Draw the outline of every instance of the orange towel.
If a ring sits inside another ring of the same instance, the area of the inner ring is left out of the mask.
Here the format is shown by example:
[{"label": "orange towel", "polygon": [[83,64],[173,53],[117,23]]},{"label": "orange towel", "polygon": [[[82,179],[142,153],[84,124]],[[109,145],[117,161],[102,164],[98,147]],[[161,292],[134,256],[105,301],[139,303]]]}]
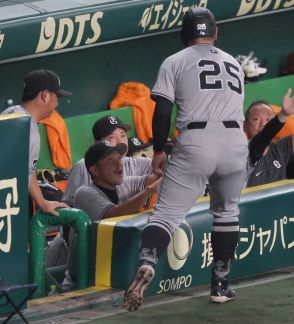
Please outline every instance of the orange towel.
[{"label": "orange towel", "polygon": [[67,180],[59,180],[61,181],[56,181],[52,183],[52,184],[58,188],[64,193],[67,187]]},{"label": "orange towel", "polygon": [[[290,135],[294,135],[294,115],[288,117],[287,122],[286,120],[285,124],[281,130],[274,136],[273,140],[277,140],[282,137],[284,137]],[[272,107],[273,111],[277,114],[281,109],[281,107],[280,106],[272,105],[273,104],[269,105]]]},{"label": "orange towel", "polygon": [[116,95],[110,104],[110,109],[116,109],[125,106],[132,106],[133,111],[133,115],[136,133],[137,135],[145,144],[149,142],[149,140],[153,138],[152,131],[152,120],[155,106],[155,102],[150,98],[151,91],[147,86],[142,83],[136,82],[125,82],[127,83],[122,83],[119,87]]},{"label": "orange towel", "polygon": [[69,169],[72,167],[71,156],[70,144],[66,124],[64,120],[57,111],[54,111],[51,116],[47,118],[40,121],[40,123],[46,125],[47,136],[51,153],[52,163],[57,167],[63,169]]}]

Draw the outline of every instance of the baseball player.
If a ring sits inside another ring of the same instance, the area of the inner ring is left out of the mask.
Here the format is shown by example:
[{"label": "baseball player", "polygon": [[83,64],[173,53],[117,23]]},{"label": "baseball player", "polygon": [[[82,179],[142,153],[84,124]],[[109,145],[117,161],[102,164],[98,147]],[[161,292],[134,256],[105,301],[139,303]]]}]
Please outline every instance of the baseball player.
[{"label": "baseball player", "polygon": [[[124,123],[118,118],[114,116],[108,115],[97,120],[93,126],[92,131],[95,141],[105,140],[109,142],[113,145],[123,143],[128,146],[128,138],[126,132],[130,130],[130,126]],[[75,164],[70,173],[67,185],[67,188],[62,198],[64,202],[73,207],[75,193],[79,187],[92,183],[91,177],[86,168],[84,159],[81,159]],[[134,176],[150,174],[152,173],[151,159],[140,157],[141,158],[124,157],[123,162],[124,176]]]},{"label": "baseball player", "polygon": [[58,75],[53,71],[41,69],[30,72],[25,78],[23,84],[22,104],[10,107],[3,111],[1,114],[5,114],[18,113],[31,116],[30,134],[29,153],[29,192],[30,196],[41,210],[52,214],[56,216],[59,215],[55,209],[59,207],[68,207],[65,203],[45,200],[38,185],[35,170],[39,155],[40,145],[40,137],[37,123],[42,119],[49,117],[58,105],[58,98],[72,95],[71,93],[60,89],[60,81]]},{"label": "baseball player", "polygon": [[175,102],[178,108],[177,117],[177,127],[180,132],[175,144],[163,178],[156,206],[143,232],[138,269],[134,279],[125,293],[124,306],[130,311],[136,310],[142,302],[144,290],[155,275],[155,266],[159,258],[166,249],[172,236],[197,198],[201,195],[208,180],[210,187],[210,211],[214,218],[211,235],[211,241],[214,259],[212,268],[211,297],[212,302],[222,303],[235,298],[235,292],[229,288],[228,276],[238,240],[239,226],[238,220],[240,192],[244,181],[248,150],[247,140],[243,130],[243,120],[244,74],[238,62],[230,55],[214,46],[214,42],[217,38],[217,28],[213,14],[207,8],[192,8],[185,13],[182,24],[181,37],[186,48],[167,58],[160,67],[157,79],[152,91],[156,104],[153,121],[154,150],[153,169],[162,168],[165,162],[164,145],[169,132],[172,108]]},{"label": "baseball player", "polygon": [[[90,184],[81,186],[75,194],[74,207],[84,210],[93,222],[103,219],[136,213],[146,202],[151,195],[157,192],[160,180],[159,176],[154,174],[150,175],[125,177],[123,175],[123,160],[128,148],[124,142],[112,147],[108,141],[97,141],[94,145],[90,146],[85,155],[85,164],[92,180]],[[72,290],[75,286],[76,270],[76,234],[71,229],[69,239],[69,249],[68,270],[65,274],[65,279],[62,285],[64,291]]]},{"label": "baseball player", "polygon": [[[95,142],[103,140],[109,142],[114,146],[122,143],[128,146],[128,140],[127,133],[130,129],[130,126],[122,122],[118,117],[111,115],[106,115],[95,122],[92,128],[92,132]],[[67,184],[67,188],[62,197],[62,201],[72,207],[74,206],[74,201],[76,192],[81,186],[93,183],[91,176],[88,171],[85,164],[85,160],[83,159],[77,161],[71,170]],[[48,266],[54,266],[66,263],[68,237],[70,228],[67,226],[63,226],[62,232],[57,235],[50,246],[47,250],[46,261]],[[123,166],[123,173],[124,177],[135,176],[140,176],[152,174],[152,170],[151,159],[143,157],[136,158],[124,156],[122,160]],[[57,257],[61,251],[64,258]],[[145,207],[149,206],[147,203]]]}]

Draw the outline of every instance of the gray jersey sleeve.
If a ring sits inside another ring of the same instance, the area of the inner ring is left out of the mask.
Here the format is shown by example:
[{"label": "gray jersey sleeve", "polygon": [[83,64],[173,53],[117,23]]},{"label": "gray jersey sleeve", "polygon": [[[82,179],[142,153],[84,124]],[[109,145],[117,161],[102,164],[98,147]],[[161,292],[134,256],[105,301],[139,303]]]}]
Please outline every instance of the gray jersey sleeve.
[{"label": "gray jersey sleeve", "polygon": [[[29,163],[28,167],[29,175],[29,179],[30,181],[31,176],[36,170],[36,165],[39,157],[40,145],[40,137],[39,133],[38,126],[34,119],[31,116],[30,131],[29,153]],[[30,116],[30,115],[22,106],[18,105],[16,106],[10,107],[3,111],[1,114],[8,114],[17,113]]]},{"label": "gray jersey sleeve", "polygon": [[139,176],[152,174],[152,163],[151,165],[152,160],[150,158],[142,157],[135,158],[131,157],[124,157],[123,159],[123,163],[124,177],[135,176]]},{"label": "gray jersey sleeve", "polygon": [[125,177],[123,182],[121,185],[117,186],[117,191],[119,200],[119,204],[125,201],[134,196],[140,192],[145,188],[145,183],[148,176],[146,175],[144,176],[137,176]]},{"label": "gray jersey sleeve", "polygon": [[[93,222],[102,219],[106,211],[114,205],[106,195],[98,188],[93,184],[82,186],[76,191],[74,202],[74,207],[81,209],[87,213]],[[120,204],[139,193],[144,189],[147,176],[142,176],[138,177],[126,177],[121,185],[117,186],[117,192],[119,201],[119,205]]]},{"label": "gray jersey sleeve", "polygon": [[89,173],[88,172],[85,165],[84,159],[81,159],[75,164],[70,173],[68,181],[66,190],[63,195],[62,200],[64,202],[71,206],[75,205],[74,204],[74,200],[76,191],[82,186],[84,185],[88,185],[92,183],[92,180]]},{"label": "gray jersey sleeve", "polygon": [[82,210],[86,212],[92,221],[97,221],[102,219],[106,211],[114,205],[104,193],[98,188],[93,184],[83,186],[78,189],[75,195],[74,203],[74,207]]},{"label": "gray jersey sleeve", "polygon": [[175,102],[175,75],[172,60],[171,58],[166,58],[168,59],[165,59],[160,68],[158,73],[157,80],[152,90],[152,95],[157,96],[155,95],[159,95],[168,99],[169,100],[173,103]]}]

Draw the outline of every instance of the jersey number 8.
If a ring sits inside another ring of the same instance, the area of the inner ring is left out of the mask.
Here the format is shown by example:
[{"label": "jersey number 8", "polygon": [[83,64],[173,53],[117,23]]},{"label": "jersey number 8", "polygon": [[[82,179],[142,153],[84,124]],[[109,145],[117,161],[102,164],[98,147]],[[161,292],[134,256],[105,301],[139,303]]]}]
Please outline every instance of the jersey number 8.
[{"label": "jersey number 8", "polygon": [[[198,67],[203,68],[210,68],[208,69],[204,69],[199,73],[200,83],[200,89],[223,89],[223,81],[217,77],[221,74],[221,67],[219,63],[214,61],[208,60],[202,60],[198,62]],[[222,61],[226,72],[232,79],[226,81],[230,89],[238,93],[238,94],[242,94],[242,88],[240,79],[236,72],[239,72],[239,68],[233,64],[225,61]],[[210,82],[208,81],[208,77],[210,78]]]}]

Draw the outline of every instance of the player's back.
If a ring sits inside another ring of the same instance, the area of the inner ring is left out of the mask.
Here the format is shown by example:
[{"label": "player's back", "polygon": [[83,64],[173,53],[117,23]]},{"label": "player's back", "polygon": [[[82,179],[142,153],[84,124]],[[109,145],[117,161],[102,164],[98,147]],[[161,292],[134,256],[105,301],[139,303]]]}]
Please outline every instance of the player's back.
[{"label": "player's back", "polygon": [[244,77],[242,69],[236,60],[232,56],[213,46],[200,44],[192,46],[185,49],[168,58],[164,63],[171,70],[174,77],[175,101],[179,108],[178,112],[177,123],[180,127],[186,126],[190,121],[213,121],[236,120],[243,121]]}]

